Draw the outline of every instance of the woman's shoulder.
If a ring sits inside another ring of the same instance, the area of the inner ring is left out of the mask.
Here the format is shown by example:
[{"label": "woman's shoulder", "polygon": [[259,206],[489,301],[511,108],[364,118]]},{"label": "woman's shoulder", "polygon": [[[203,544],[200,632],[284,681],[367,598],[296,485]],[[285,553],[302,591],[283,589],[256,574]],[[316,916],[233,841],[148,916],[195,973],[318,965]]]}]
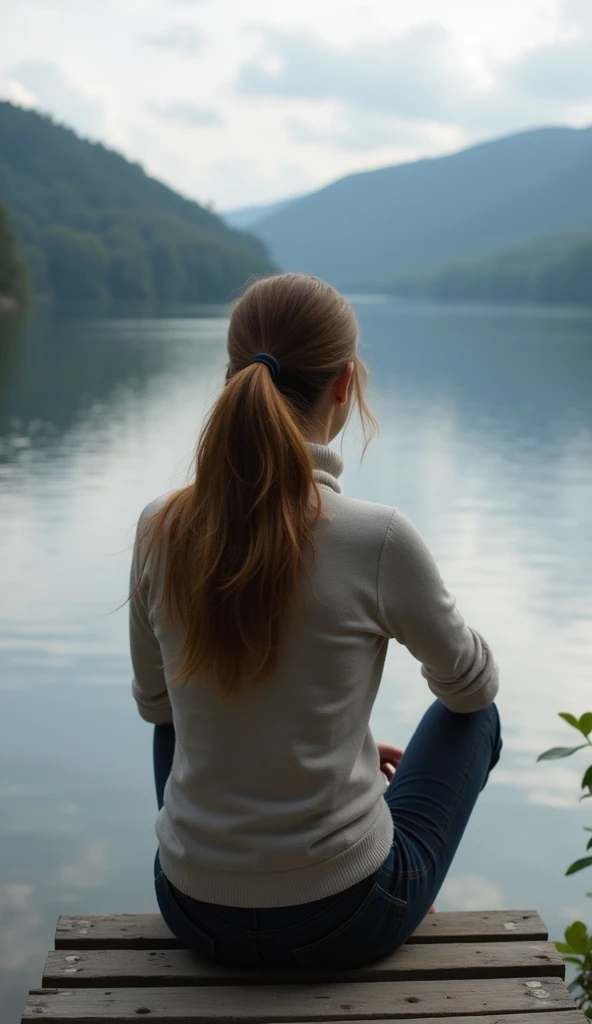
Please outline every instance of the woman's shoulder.
[{"label": "woman's shoulder", "polygon": [[155,517],[163,508],[171,496],[171,492],[159,496],[150,502],[142,509],[138,518],[136,527],[135,546],[136,556],[144,555],[147,549],[145,545],[149,544],[151,533],[151,528],[154,522]]},{"label": "woman's shoulder", "polygon": [[343,494],[332,493],[323,496],[323,508],[330,522],[337,524],[352,531],[358,531],[366,535],[372,535],[375,539],[384,538],[389,529],[390,521],[399,514],[398,509],[394,506],[373,502]]},{"label": "woman's shoulder", "polygon": [[173,492],[168,492],[155,498],[146,505],[142,510],[138,519],[138,525],[147,525],[152,517],[160,511],[171,497]]},{"label": "woman's shoulder", "polygon": [[374,537],[393,547],[424,544],[417,528],[404,512],[396,506],[373,502],[340,494],[331,495],[328,502],[323,502],[330,519],[348,523],[353,527],[357,525],[361,531],[375,535]]}]

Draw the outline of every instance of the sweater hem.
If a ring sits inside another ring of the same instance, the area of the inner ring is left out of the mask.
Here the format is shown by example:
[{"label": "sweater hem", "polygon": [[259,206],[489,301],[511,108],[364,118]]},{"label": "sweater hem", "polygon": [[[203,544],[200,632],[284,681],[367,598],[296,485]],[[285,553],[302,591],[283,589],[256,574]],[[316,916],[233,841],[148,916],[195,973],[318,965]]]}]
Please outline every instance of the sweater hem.
[{"label": "sweater hem", "polygon": [[[284,871],[257,872],[253,871],[236,872],[193,863],[189,864],[168,854],[165,836],[161,837],[160,858],[162,870],[171,884],[186,896],[204,902],[227,906],[259,909],[301,905],[337,894],[364,880],[378,870],[388,856],[392,846],[394,831],[391,814],[385,799],[381,798],[380,808],[370,828],[351,846],[338,854],[317,863]],[[164,832],[167,826],[161,821],[159,831]]]}]

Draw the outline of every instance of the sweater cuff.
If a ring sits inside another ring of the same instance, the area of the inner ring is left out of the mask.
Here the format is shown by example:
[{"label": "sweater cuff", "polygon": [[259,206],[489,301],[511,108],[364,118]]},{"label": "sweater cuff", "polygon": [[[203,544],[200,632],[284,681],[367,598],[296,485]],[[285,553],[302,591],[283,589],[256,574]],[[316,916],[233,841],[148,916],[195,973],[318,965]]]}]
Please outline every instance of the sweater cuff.
[{"label": "sweater cuff", "polygon": [[152,705],[141,704],[137,701],[137,706],[139,714],[146,722],[156,725],[172,724],[173,720],[172,709],[170,705],[159,707],[155,707]]},{"label": "sweater cuff", "polygon": [[452,682],[444,682],[436,680],[427,673],[423,666],[422,672],[433,694],[451,711],[458,713],[470,713],[481,710],[493,703],[499,690],[499,670],[492,653],[485,641],[477,631],[471,630],[475,644],[475,656],[471,667],[458,679]]},{"label": "sweater cuff", "polygon": [[155,725],[168,724],[172,723],[173,719],[172,707],[170,701],[167,691],[150,696],[142,692],[134,678],[132,682],[132,693],[136,703],[139,714],[146,721]]}]

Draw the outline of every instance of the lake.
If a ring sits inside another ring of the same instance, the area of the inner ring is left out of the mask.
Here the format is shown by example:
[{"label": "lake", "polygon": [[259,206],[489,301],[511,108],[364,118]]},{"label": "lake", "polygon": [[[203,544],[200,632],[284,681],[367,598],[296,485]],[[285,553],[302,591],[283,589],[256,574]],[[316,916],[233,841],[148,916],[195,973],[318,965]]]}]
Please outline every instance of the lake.
[{"label": "lake", "polygon": [[[138,717],[130,695],[125,601],[133,528],[143,504],[186,479],[200,420],[223,377],[226,322],[223,309],[204,309],[167,319],[88,319],[41,311],[24,332],[0,340],[0,680],[2,708],[0,719],[0,1017],[5,1024],[17,1024],[28,986],[37,987],[59,913],[154,912],[152,885],[155,804],[151,776],[151,728]],[[401,507],[421,528],[467,620],[486,635],[501,667],[500,708],[505,725],[505,754],[475,814],[437,905],[443,909],[538,908],[555,938],[573,917],[590,914],[591,871],[564,879],[564,867],[584,851],[585,804],[578,805],[579,780],[586,759],[536,765],[536,755],[549,746],[570,743],[574,733],[555,716],[558,711],[592,711],[592,316],[590,312],[414,305],[362,297],[355,299],[382,432],[360,465],[359,433],[353,424],[343,442],[346,493]],[[392,644],[372,723],[377,738],[404,745],[431,695],[407,651]]]}]

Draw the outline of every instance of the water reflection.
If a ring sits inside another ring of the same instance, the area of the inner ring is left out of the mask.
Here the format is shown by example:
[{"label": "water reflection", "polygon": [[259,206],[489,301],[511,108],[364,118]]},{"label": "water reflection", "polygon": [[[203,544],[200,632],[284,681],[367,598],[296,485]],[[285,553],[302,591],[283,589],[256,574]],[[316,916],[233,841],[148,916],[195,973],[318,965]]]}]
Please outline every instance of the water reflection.
[{"label": "water reflection", "polygon": [[[223,375],[225,320],[201,311],[194,318],[174,320],[61,321],[47,313],[31,324],[0,364],[0,561],[5,585],[0,590],[0,687],[5,708],[0,723],[0,836],[3,882],[0,891],[0,962],[7,969],[5,1024],[18,1020],[27,984],[37,984],[58,913],[154,910],[150,881],[154,812],[149,771],[149,730],[136,716],[129,697],[125,611],[115,611],[126,595],[129,549],[138,512],[149,499],[186,479],[199,422]],[[592,537],[588,512],[592,497],[592,317],[582,314],[402,306],[360,302],[358,306],[365,352],[373,371],[381,434],[361,466],[355,429],[344,440],[346,492],[402,507],[425,534],[467,618],[487,635],[501,665],[507,753],[470,827],[440,907],[537,906],[555,932],[583,905],[581,881],[561,878],[563,867],[580,851],[582,811],[576,805],[579,775],[576,763],[535,766],[537,752],[568,737],[555,712],[590,708],[592,641]],[[413,660],[393,644],[374,718],[376,733],[404,744],[429,697]]]}]

